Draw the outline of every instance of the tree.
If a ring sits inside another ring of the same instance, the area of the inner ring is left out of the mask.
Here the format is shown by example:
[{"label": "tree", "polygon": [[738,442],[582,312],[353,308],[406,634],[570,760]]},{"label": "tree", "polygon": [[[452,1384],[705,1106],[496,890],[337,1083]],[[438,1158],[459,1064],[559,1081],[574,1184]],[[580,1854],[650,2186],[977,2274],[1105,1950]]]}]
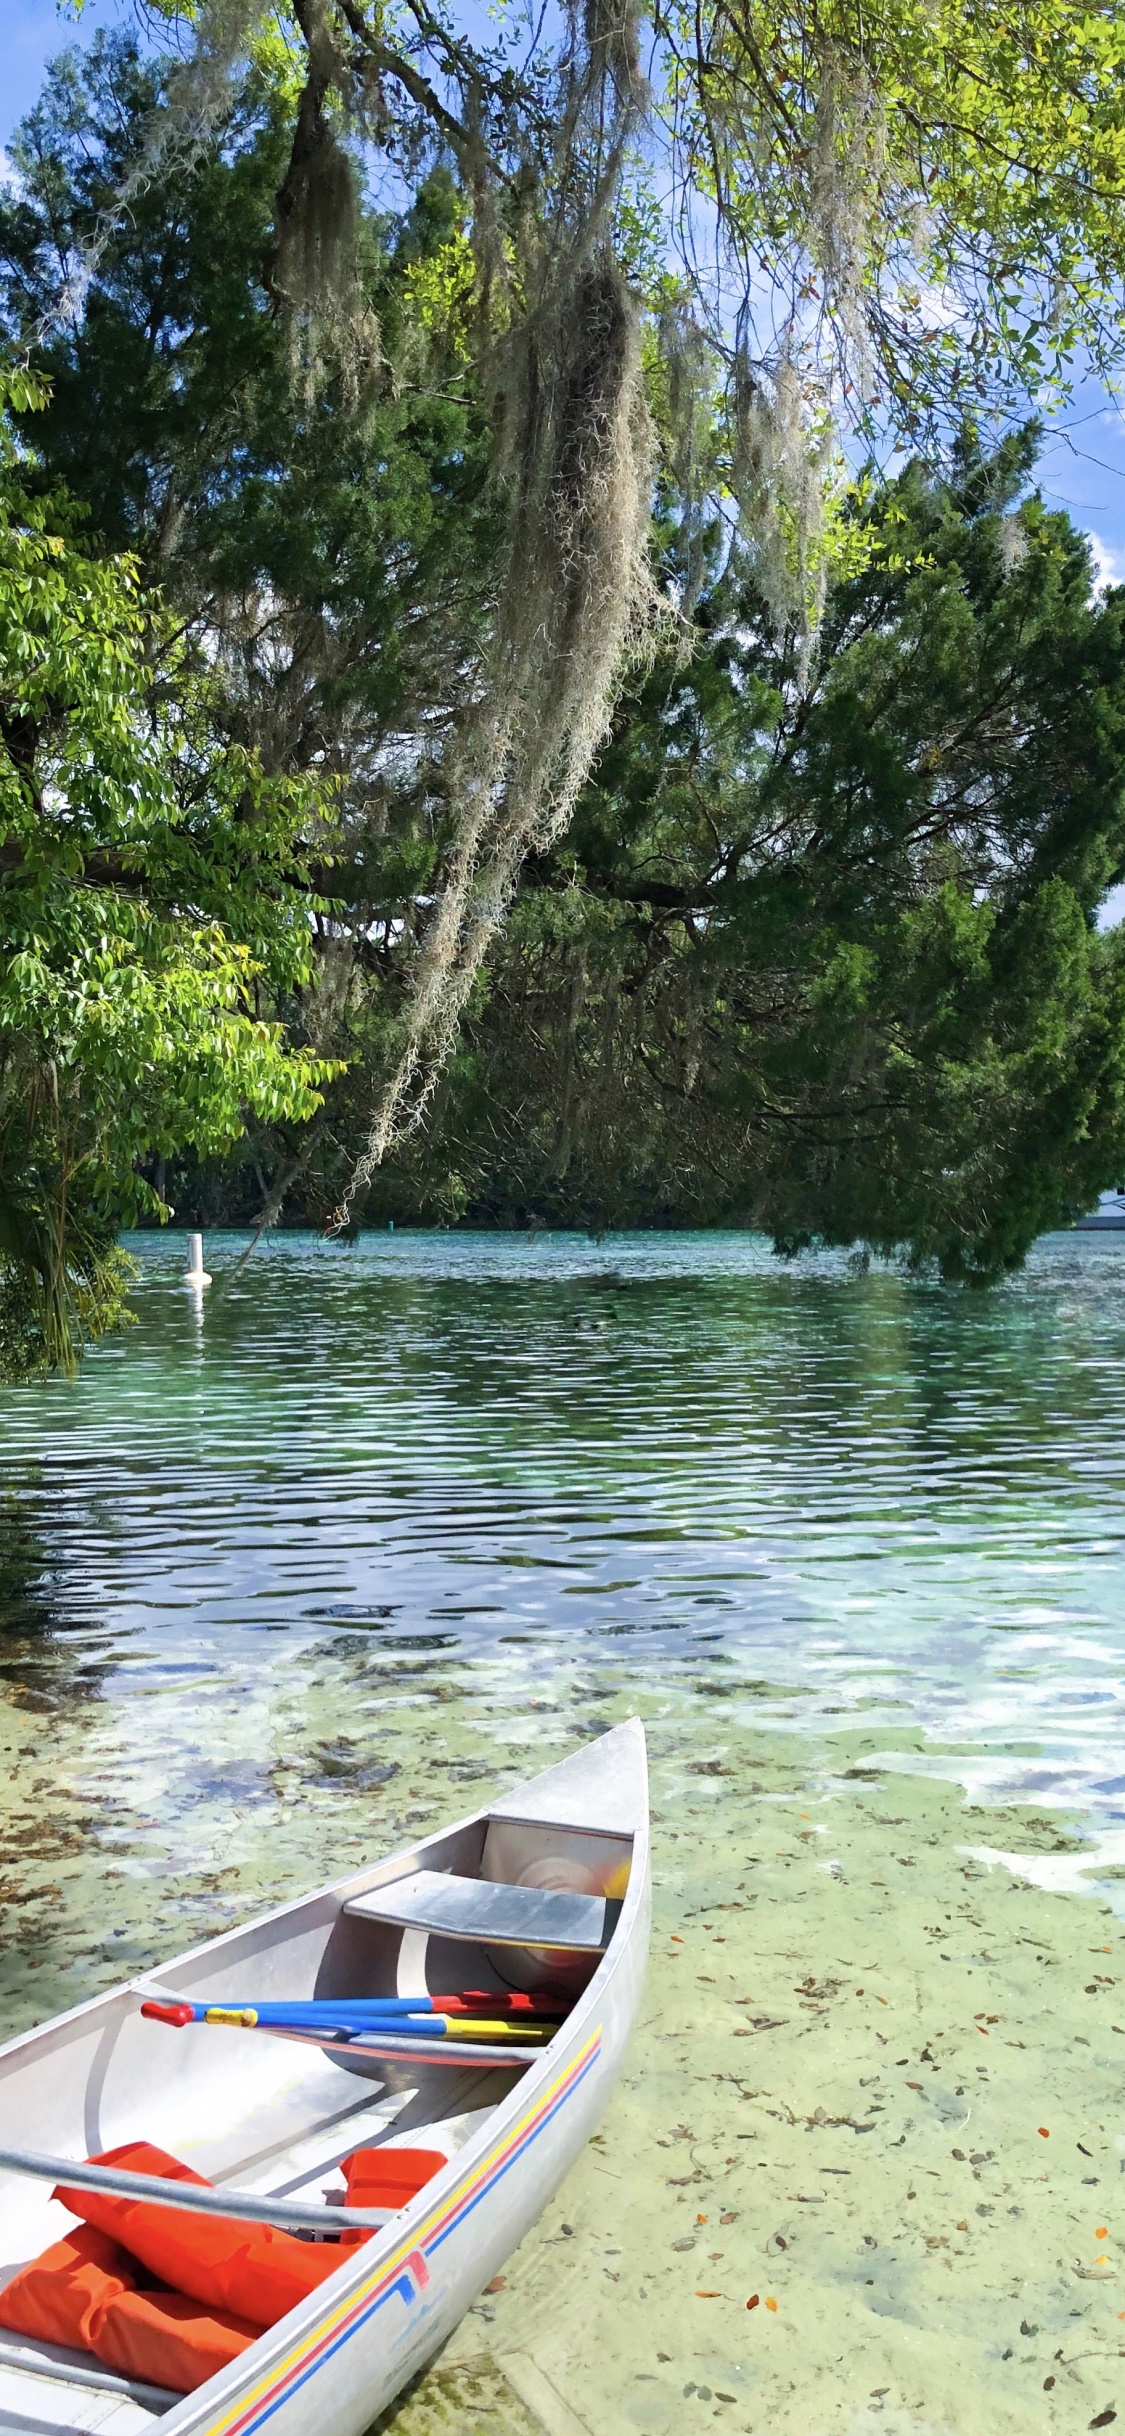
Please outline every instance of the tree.
[{"label": "tree", "polygon": [[[310,902],[296,841],[319,811],[312,792],[266,777],[254,756],[234,746],[216,747],[208,723],[207,679],[191,666],[167,613],[142,594],[132,560],[89,556],[66,498],[31,494],[27,461],[5,420],[0,430],[0,1363],[7,1374],[72,1365],[78,1344],[120,1321],[126,1266],[113,1246],[120,1223],[142,1205],[166,1214],[138,1168],[192,1144],[203,1153],[229,1145],[251,1107],[262,1117],[309,1118],[330,1068],[261,1011],[284,1004],[311,969]],[[15,411],[41,406],[36,382],[9,373],[0,396]]]},{"label": "tree", "polygon": [[[361,197],[367,171],[412,194],[439,167],[456,201],[443,289],[461,294],[464,347],[486,414],[502,529],[488,618],[468,643],[472,682],[461,684],[433,783],[445,806],[446,838],[429,920],[418,938],[399,1049],[378,1095],[356,1181],[369,1177],[398,1134],[420,1122],[528,850],[562,834],[586,780],[627,664],[661,614],[645,560],[654,442],[644,334],[660,326],[670,447],[686,531],[701,522],[702,500],[722,495],[757,566],[766,608],[811,653],[839,521],[838,426],[937,434],[973,400],[1002,401],[1066,370],[1080,343],[1106,364],[1120,353],[1125,29],[1076,0],[1024,0],[996,30],[971,0],[843,0],[776,13],[747,0],[654,6],[654,80],[641,74],[642,14],[623,0],[570,16],[556,48],[513,16],[484,44],[439,0],[294,0],[277,22],[295,88],[263,277],[308,380],[358,395],[380,359]],[[271,44],[253,7],[192,0],[190,56],[168,79],[141,146],[84,252],[95,275],[117,224],[161,178],[212,150],[248,55],[261,62]],[[638,163],[643,142],[665,146],[671,205],[659,207]]]},{"label": "tree", "polygon": [[[358,398],[342,378],[295,376],[292,332],[267,287],[274,196],[292,133],[293,82],[267,54],[226,99],[213,147],[142,182],[128,216],[104,235],[115,196],[136,177],[152,121],[167,106],[168,62],[142,63],[131,39],[98,37],[86,58],[65,53],[12,149],[22,186],[0,200],[6,322],[14,342],[39,328],[52,394],[34,429],[48,469],[86,503],[93,534],[136,551],[150,579],[159,582],[212,675],[211,710],[218,729],[276,773],[333,779],[340,824],[330,867],[316,870],[335,917],[320,938],[306,1019],[321,1040],[341,1025],[370,1078],[391,1062],[405,951],[424,924],[450,829],[435,771],[471,681],[496,574],[497,509],[487,482],[488,428],[468,358],[456,197],[448,176],[428,175],[398,215],[368,214],[362,231],[366,293],[394,367],[366,375]],[[53,320],[58,283],[97,241],[97,266],[79,319]],[[258,1148],[282,1182],[307,1153],[307,1140],[280,1137]]]},{"label": "tree", "polygon": [[[1,209],[10,331],[49,356],[58,400],[48,448],[110,538],[136,537],[213,672],[225,731],[279,772],[339,775],[344,833],[317,886],[331,906],[303,1019],[349,1066],[319,1126],[269,1140],[272,1213],[306,1164],[345,1212],[388,1157],[431,1206],[607,1208],[629,1205],[757,1213],[785,1239],[851,1228],[989,1273],[1027,1232],[987,1237],[1022,1162],[1047,1140],[1044,1209],[1088,1190],[1116,1137],[1111,955],[1092,939],[1090,890],[1028,811],[1043,869],[1013,896],[1005,808],[979,844],[921,800],[925,752],[941,757],[962,579],[936,548],[1018,549],[1072,566],[1067,617],[1093,617],[1072,541],[1031,546],[1032,512],[971,508],[971,481],[1010,481],[954,459],[974,415],[1004,427],[1032,387],[1063,388],[1079,345],[1106,368],[1121,349],[1123,31],[1066,0],[985,23],[969,0],[891,0],[881,9],[656,8],[652,83],[640,75],[640,18],[595,5],[550,48],[504,20],[487,44],[432,0],[296,0],[275,33],[228,1],[192,9],[187,59],[143,68],[126,45],[101,45],[88,72],[61,67],[16,152],[24,190]],[[924,449],[904,491],[854,501],[839,443],[846,430]],[[481,1127],[509,1125],[491,1006],[527,1020],[518,1059],[535,1156],[490,1149]],[[961,710],[986,790],[990,612],[980,577]],[[600,1030],[606,1104],[627,1078],[628,1101],[604,1129],[566,1047]],[[1083,811],[1091,867],[1118,868],[1108,779]],[[1096,733],[1115,684],[1092,651],[1069,670]],[[1045,1120],[1054,1055],[1071,1056],[1079,1128]],[[1027,802],[1058,756],[1042,720],[1031,721]],[[926,670],[915,704],[879,653],[914,634],[904,665]],[[1052,696],[1064,761],[1081,724],[1063,685]],[[864,864],[847,824],[859,805],[881,843]],[[433,1109],[443,1069],[450,1078],[427,1141],[396,1151]],[[1020,995],[1020,961],[1037,974],[1044,1028]],[[1011,641],[1013,701],[1031,702],[1027,671]],[[973,1167],[972,1126],[988,1127],[994,1159]],[[709,869],[749,820],[744,856]],[[691,1106],[671,1118],[676,1056]]]},{"label": "tree", "polygon": [[863,563],[828,592],[817,672],[802,686],[747,584],[705,596],[691,666],[664,663],[625,702],[564,846],[531,868],[425,1146],[389,1163],[378,1208],[459,1206],[478,1219],[586,1224],[753,1222],[790,1248],[814,1238],[936,1260],[946,1276],[988,1280],[1020,1262],[1036,1233],[1074,1218],[1125,1160],[1125,941],[1096,932],[1096,906],[1125,866],[1125,593],[1093,600],[1086,541],[1026,489],[1034,432],[988,455],[968,439],[949,478],[935,480],[917,463],[855,508]]},{"label": "tree", "polygon": [[[141,60],[134,38],[98,35],[86,57],[67,51],[49,68],[43,94],[11,146],[20,186],[0,202],[4,319],[14,346],[39,333],[36,351],[52,387],[33,434],[51,473],[85,503],[99,545],[134,551],[204,645],[217,676],[215,712],[274,769],[329,768],[340,780],[349,828],[386,817],[392,794],[378,768],[384,740],[435,722],[444,733],[456,693],[456,661],[474,648],[496,524],[480,495],[487,446],[458,324],[457,298],[442,293],[448,257],[458,255],[457,202],[448,176],[426,178],[398,216],[366,215],[362,249],[366,302],[396,363],[393,381],[369,370],[358,396],[341,380],[305,378],[267,282],[275,198],[293,135],[293,77],[267,52],[226,92],[209,148],[140,177],[153,124],[167,113],[171,63]],[[82,314],[58,319],[59,291],[97,247]],[[114,219],[115,197],[136,185],[128,214]]]}]

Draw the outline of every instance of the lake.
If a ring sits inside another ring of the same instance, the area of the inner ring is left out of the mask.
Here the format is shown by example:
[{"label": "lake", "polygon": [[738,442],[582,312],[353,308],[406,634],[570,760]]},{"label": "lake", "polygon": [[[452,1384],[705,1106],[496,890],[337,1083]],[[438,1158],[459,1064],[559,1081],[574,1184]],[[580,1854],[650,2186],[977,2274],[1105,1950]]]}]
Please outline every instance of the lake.
[{"label": "lake", "polygon": [[[201,1298],[183,1287],[184,1236],[136,1237],[138,1327],[90,1355],[77,1381],[10,1390],[0,1405],[0,1728],[9,1792],[0,1876],[10,1926],[0,1958],[0,2006],[12,2030],[438,1817],[636,1708],[648,1724],[661,1816],[672,1820],[694,1754],[716,1769],[694,1813],[713,1891],[726,1836],[746,1822],[749,1748],[762,1798],[834,1801],[832,1833],[844,1834],[843,1758],[867,1749],[926,1828],[934,1858],[895,1890],[906,1936],[930,1906],[968,1795],[974,1848],[1010,1849],[1021,1804],[1068,1817],[1048,1849],[1025,1852],[1020,1882],[1090,1939],[1082,1886],[1112,1915],[1125,1848],[1121,1681],[1125,1654],[1125,1235],[1051,1236],[1012,1283],[980,1296],[828,1255],[781,1266],[757,1238],[721,1235],[524,1235],[373,1233],[351,1248],[278,1235],[236,1271],[244,1237],[206,1239],[214,1284]],[[1003,2427],[1009,2407],[980,2368],[930,2419],[910,2396],[902,2426]],[[818,2428],[853,2427],[850,2378],[827,2366]],[[636,2369],[640,2301],[618,2323],[621,2375],[659,2388],[664,2369]],[[773,2426],[805,2427],[799,2367],[769,2393]],[[620,2400],[621,2425],[664,2427],[659,2393]],[[667,1851],[667,1901],[685,1901],[683,1870]],[[982,1883],[1007,1890],[1011,1874],[981,1862]],[[481,2428],[502,2426],[484,2380]],[[628,2170],[644,2192],[641,2132]]]}]

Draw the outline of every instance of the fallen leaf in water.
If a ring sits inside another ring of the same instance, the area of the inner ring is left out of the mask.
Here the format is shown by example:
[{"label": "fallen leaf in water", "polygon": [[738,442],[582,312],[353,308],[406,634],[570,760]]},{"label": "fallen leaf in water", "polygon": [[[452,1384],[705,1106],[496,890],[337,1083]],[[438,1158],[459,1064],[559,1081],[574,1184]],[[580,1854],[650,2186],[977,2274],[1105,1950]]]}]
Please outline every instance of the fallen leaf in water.
[{"label": "fallen leaf in water", "polygon": [[506,2289],[507,2279],[505,2275],[499,2274],[492,2279],[484,2288],[485,2292],[489,2294],[496,2293]]},{"label": "fallen leaf in water", "polygon": [[1105,2226],[1095,2228],[1095,2238],[1102,2240],[1108,2237],[1108,2228]]},{"label": "fallen leaf in water", "polygon": [[1047,2127],[1039,2126],[1038,2129],[1039,2136],[1046,2138],[1050,2136],[1049,2130]]},{"label": "fallen leaf in water", "polygon": [[756,2293],[747,2300],[746,2307],[749,2312],[759,2307],[760,2296]]},{"label": "fallen leaf in water", "polygon": [[712,2290],[697,2290],[694,2297],[705,2298],[722,2297],[718,2291]]},{"label": "fallen leaf in water", "polygon": [[771,2311],[776,2313],[778,2306],[777,2299],[771,2296],[767,2296],[765,2306]]}]

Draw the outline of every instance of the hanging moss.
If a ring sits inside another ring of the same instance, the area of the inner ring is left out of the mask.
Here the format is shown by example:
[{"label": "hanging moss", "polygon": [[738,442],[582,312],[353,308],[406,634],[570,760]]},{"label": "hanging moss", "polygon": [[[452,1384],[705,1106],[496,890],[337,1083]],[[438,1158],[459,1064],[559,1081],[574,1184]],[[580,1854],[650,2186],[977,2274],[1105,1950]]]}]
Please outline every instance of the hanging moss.
[{"label": "hanging moss", "polygon": [[506,566],[493,645],[480,691],[452,753],[449,780],[455,839],[447,878],[419,956],[401,1055],[375,1112],[365,1149],[337,1216],[342,1224],[392,1143],[422,1120],[472,985],[508,907],[520,866],[531,847],[546,848],[565,827],[605,729],[623,664],[644,650],[661,614],[647,559],[652,479],[652,433],[641,386],[639,312],[609,248],[605,246],[572,285],[564,281],[520,336],[510,372],[508,481],[513,498]]},{"label": "hanging moss", "polygon": [[[634,12],[620,0],[590,0],[566,64],[563,102],[547,174],[552,209],[529,210],[527,191],[510,216],[523,310],[485,362],[494,380],[498,476],[508,502],[508,530],[491,644],[443,774],[453,839],[443,886],[418,954],[397,1061],[372,1116],[368,1137],[334,1222],[342,1226],[392,1144],[422,1122],[473,985],[504,917],[527,851],[549,846],[567,823],[607,725],[622,667],[644,650],[663,612],[648,565],[655,443],[642,385],[640,313],[614,248],[612,223],[627,147],[645,100]],[[484,213],[481,277],[497,280],[494,217]]]},{"label": "hanging moss", "polygon": [[[201,0],[193,27],[193,42],[185,57],[171,69],[159,107],[151,114],[134,164],[119,186],[110,208],[101,215],[92,233],[74,254],[61,303],[64,311],[76,315],[103,256],[133,204],[152,186],[178,169],[187,171],[207,149],[230,106],[232,80],[247,51],[250,34],[260,12],[252,0]],[[43,330],[25,335],[28,343],[47,334]]]},{"label": "hanging moss", "polygon": [[381,352],[378,325],[363,290],[359,259],[360,202],[358,168],[342,139],[339,94],[347,89],[346,71],[333,43],[321,8],[310,9],[308,62],[287,170],[276,200],[276,247],[268,275],[275,298],[288,315],[295,365],[310,388],[319,386],[328,367],[342,372],[347,400],[355,402],[364,375],[378,367]]},{"label": "hanging moss", "polygon": [[886,110],[862,61],[835,44],[825,42],[820,51],[808,209],[807,243],[811,262],[821,278],[823,313],[835,323],[835,378],[838,385],[849,384],[864,402],[871,398],[874,379],[871,343],[869,274],[874,220],[882,189],[886,165]]},{"label": "hanging moss", "polygon": [[822,543],[826,503],[826,476],[834,445],[834,427],[823,400],[809,388],[791,354],[785,349],[767,376],[753,369],[743,353],[736,362],[733,386],[733,437],[731,479],[739,514],[740,537],[752,563],[757,585],[778,632],[795,631],[801,668],[806,668],[823,611],[827,569]]}]

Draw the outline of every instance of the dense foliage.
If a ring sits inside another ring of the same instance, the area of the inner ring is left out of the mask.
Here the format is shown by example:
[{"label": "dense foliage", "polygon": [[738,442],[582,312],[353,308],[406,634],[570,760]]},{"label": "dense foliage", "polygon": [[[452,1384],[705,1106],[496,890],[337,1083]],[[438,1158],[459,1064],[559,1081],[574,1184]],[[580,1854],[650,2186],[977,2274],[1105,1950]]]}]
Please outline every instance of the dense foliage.
[{"label": "dense foliage", "polygon": [[[946,1275],[989,1278],[1020,1259],[1036,1231],[1083,1208],[1125,1163],[1125,985],[1118,939],[1096,933],[1097,904],[1125,868],[1122,599],[1094,600],[1085,542],[1034,493],[1034,433],[992,447],[978,437],[971,403],[1055,375],[1079,339],[1112,354],[1119,284],[1116,51],[1062,0],[1037,14],[1022,72],[962,6],[894,7],[856,43],[839,24],[665,15],[658,105],[682,187],[708,199],[740,277],[790,279],[787,334],[764,352],[677,272],[629,143],[642,102],[625,18],[540,75],[482,53],[430,11],[379,21],[356,2],[349,49],[299,8],[284,40],[204,9],[205,135],[181,141],[185,71],[116,36],[58,61],[13,150],[18,182],[0,198],[2,309],[9,338],[49,379],[45,399],[13,394],[0,474],[0,1276],[0,1364],[56,1361],[120,1310],[113,1234],[128,1214],[325,1219],[339,1205],[374,1108],[379,1162],[352,1214],[526,1223],[756,1223],[787,1247],[818,1237],[938,1260]],[[892,481],[843,485],[831,437],[835,376],[863,421],[888,414],[929,448]],[[638,482],[656,504],[645,570],[637,559]],[[1083,102],[1059,116],[1058,73],[1078,66]],[[373,146],[393,175],[362,190]],[[934,101],[940,59],[957,124]]]},{"label": "dense foliage", "polygon": [[1024,491],[1030,442],[986,457],[967,447],[949,480],[933,481],[914,465],[862,510],[871,555],[830,593],[816,674],[799,685],[746,587],[721,586],[701,604],[701,636],[689,667],[659,667],[623,710],[563,852],[529,873],[462,1070],[445,1094],[427,1168],[437,1205],[451,1187],[433,1161],[438,1145],[470,1209],[499,1218],[758,1223],[787,1245],[819,1237],[938,1258],[946,1275],[992,1275],[1021,1258],[1034,1234],[1087,1208],[1125,1154],[1125,962],[1120,934],[1098,935],[1094,911],[1125,860],[1125,595],[1093,602],[1085,541]]},{"label": "dense foliage", "polygon": [[[264,1122],[310,1117],[326,1068],[256,1010],[260,988],[273,1006],[308,979],[312,940],[295,836],[316,811],[310,790],[264,777],[256,756],[234,747],[214,750],[203,691],[167,616],[143,597],[131,559],[90,556],[65,498],[28,489],[29,467],[7,427],[0,429],[0,1360],[9,1373],[72,1363],[76,1343],[120,1318],[123,1265],[113,1246],[122,1220],[159,1203],[138,1168],[191,1144],[200,1155],[224,1148],[240,1134],[248,1109]],[[6,391],[12,407],[37,405],[35,389],[13,376]]]}]

